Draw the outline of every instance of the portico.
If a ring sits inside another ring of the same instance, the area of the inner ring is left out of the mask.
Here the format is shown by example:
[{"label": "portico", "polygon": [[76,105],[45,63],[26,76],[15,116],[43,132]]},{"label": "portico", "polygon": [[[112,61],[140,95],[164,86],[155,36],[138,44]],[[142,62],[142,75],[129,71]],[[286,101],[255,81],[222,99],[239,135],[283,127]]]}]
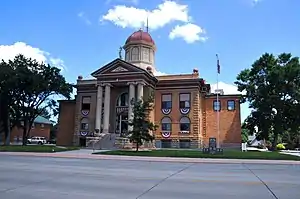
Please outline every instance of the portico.
[{"label": "portico", "polygon": [[[95,86],[97,86],[97,96],[96,109],[95,126],[96,132],[105,133],[110,133],[110,125],[115,126],[114,132],[120,132],[118,133],[124,132],[124,126],[127,127],[126,131],[132,130],[132,126],[129,126],[128,121],[132,120],[134,116],[133,111],[133,100],[142,100],[144,95],[144,87],[146,83],[142,81],[127,81],[129,82],[118,83],[120,82],[104,83],[99,83]],[[126,84],[127,92],[123,93],[118,93],[118,97],[116,101],[115,108],[116,116],[117,116],[116,120],[117,124],[110,124],[114,121],[110,121],[111,102],[115,102],[114,101],[111,96],[111,90],[120,87],[124,87]],[[128,115],[124,118],[124,112]],[[103,115],[103,126],[102,123],[102,113]],[[123,124],[122,122],[126,122],[127,124]],[[104,104],[103,101],[103,95],[104,97]],[[101,132],[101,126],[103,127]],[[104,113],[101,112],[104,111]]]}]

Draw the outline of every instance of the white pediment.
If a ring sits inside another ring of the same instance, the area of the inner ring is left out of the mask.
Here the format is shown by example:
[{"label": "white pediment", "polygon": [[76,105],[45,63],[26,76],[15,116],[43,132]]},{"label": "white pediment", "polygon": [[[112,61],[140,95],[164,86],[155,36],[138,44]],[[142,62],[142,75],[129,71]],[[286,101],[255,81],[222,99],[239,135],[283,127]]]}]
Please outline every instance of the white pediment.
[{"label": "white pediment", "polygon": [[120,66],[111,71],[112,72],[123,72],[128,71],[128,70]]}]

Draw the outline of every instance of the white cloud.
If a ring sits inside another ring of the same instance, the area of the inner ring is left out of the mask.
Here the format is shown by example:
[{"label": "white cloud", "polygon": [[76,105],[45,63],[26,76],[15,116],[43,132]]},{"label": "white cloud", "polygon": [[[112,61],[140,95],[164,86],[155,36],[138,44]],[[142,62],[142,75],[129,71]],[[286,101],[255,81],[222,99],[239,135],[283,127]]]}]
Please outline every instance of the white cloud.
[{"label": "white cloud", "polygon": [[[238,91],[237,86],[230,84],[225,83],[223,82],[219,82],[218,84],[218,88],[221,89],[223,89],[225,95],[226,94],[246,94],[246,92],[242,92]],[[251,109],[249,109],[249,103],[245,103],[241,104],[241,121],[243,122],[251,112]],[[211,84],[211,92],[213,93],[217,88],[217,84],[215,83],[216,84]]]},{"label": "white cloud", "polygon": [[196,41],[203,41],[208,38],[199,35],[204,34],[204,30],[199,26],[195,24],[191,23],[192,18],[189,14],[188,9],[188,5],[178,3],[171,0],[167,0],[162,3],[158,5],[156,9],[150,10],[138,8],[131,6],[119,5],[115,6],[111,9],[109,9],[107,13],[100,18],[100,22],[103,24],[104,21],[109,21],[113,23],[117,26],[124,28],[129,28],[138,29],[144,27],[148,17],[148,25],[150,30],[155,30],[163,27],[173,22],[180,22],[185,24],[183,25],[177,25],[171,32],[169,38],[174,39],[180,37],[184,38],[187,43],[192,43]]},{"label": "white cloud", "polygon": [[169,38],[172,40],[176,38],[182,38],[188,43],[193,43],[197,41],[206,41],[208,38],[204,36],[199,36],[205,34],[205,32],[200,26],[190,23],[188,23],[184,25],[176,25],[172,30],[169,35]]},{"label": "white cloud", "polygon": [[78,17],[84,21],[87,25],[91,25],[92,24],[90,20],[88,18],[84,12],[80,12],[78,15]]},{"label": "white cloud", "polygon": [[156,71],[155,69],[154,74],[154,76],[159,76],[168,75],[165,73],[160,71]]},{"label": "white cloud", "polygon": [[39,62],[49,63],[51,65],[61,69],[61,71],[67,70],[62,59],[52,57],[50,53],[35,47],[33,47],[23,42],[17,42],[12,45],[0,45],[0,60],[8,61],[9,60],[13,60],[15,56],[19,54],[23,54],[26,57],[30,58],[35,59]]},{"label": "white cloud", "polygon": [[177,2],[167,0],[157,6],[157,8],[152,10],[148,10],[139,8],[136,8],[132,6],[128,7],[123,5],[118,5],[113,8],[108,10],[107,14],[101,17],[101,21],[105,20],[113,22],[114,24],[123,28],[127,27],[136,29],[140,28],[145,25],[148,16],[149,22],[149,28],[153,30],[160,28],[173,21],[188,22],[190,18],[188,14],[188,6],[176,3]]},{"label": "white cloud", "polygon": [[[242,92],[238,91],[238,90],[237,86],[230,84],[225,83],[223,82],[219,82],[218,84],[218,88],[221,89],[223,89],[225,95],[226,94],[245,94],[245,92]],[[217,88],[217,84],[215,83],[216,84],[211,84],[211,92],[214,93],[214,92]]]}]

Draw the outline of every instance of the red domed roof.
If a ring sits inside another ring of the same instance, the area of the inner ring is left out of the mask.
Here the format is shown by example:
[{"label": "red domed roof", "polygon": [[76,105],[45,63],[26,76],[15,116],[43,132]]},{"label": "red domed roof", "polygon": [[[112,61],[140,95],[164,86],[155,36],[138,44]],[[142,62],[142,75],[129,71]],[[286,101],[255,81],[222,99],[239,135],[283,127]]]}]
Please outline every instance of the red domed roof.
[{"label": "red domed roof", "polygon": [[135,32],[128,37],[128,39],[127,39],[125,44],[128,44],[130,42],[134,42],[143,41],[149,43],[153,45],[155,45],[155,43],[151,36],[148,32],[144,32],[141,28],[140,30]]}]

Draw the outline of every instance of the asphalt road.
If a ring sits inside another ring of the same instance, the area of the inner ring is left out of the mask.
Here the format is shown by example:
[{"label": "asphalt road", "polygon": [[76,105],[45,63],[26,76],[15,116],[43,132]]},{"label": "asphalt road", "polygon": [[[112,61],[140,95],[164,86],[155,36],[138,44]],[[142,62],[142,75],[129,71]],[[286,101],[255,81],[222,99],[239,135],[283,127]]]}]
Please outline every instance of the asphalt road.
[{"label": "asphalt road", "polygon": [[146,199],[244,199],[271,199],[275,198],[286,199],[300,199],[300,165],[272,165],[250,164],[220,164],[180,163],[133,161],[83,159],[39,157],[29,157],[0,155],[0,199],[83,199],[133,199],[137,198]]}]

